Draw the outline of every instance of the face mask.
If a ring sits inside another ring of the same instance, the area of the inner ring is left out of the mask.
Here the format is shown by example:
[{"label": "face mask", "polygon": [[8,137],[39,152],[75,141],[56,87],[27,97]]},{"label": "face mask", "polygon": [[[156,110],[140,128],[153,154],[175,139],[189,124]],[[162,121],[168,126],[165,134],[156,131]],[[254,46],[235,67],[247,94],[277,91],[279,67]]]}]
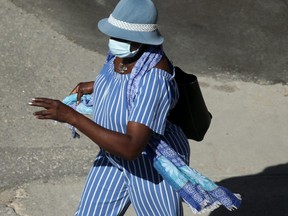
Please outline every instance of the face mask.
[{"label": "face mask", "polygon": [[108,46],[112,54],[120,58],[127,58],[135,56],[139,49],[135,50],[131,52],[130,49],[130,43],[117,41],[112,39],[109,39],[109,41]]}]

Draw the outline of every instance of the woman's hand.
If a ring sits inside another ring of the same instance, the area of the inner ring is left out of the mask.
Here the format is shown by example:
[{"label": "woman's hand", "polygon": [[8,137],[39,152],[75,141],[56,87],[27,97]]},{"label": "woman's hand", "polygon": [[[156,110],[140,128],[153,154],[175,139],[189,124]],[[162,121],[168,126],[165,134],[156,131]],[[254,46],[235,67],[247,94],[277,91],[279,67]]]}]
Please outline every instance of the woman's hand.
[{"label": "woman's hand", "polygon": [[35,98],[28,104],[32,106],[45,108],[45,110],[38,111],[33,113],[36,118],[39,119],[49,119],[54,120],[65,123],[73,124],[75,121],[75,119],[77,112],[68,106],[64,104],[60,101],[47,98]]},{"label": "woman's hand", "polygon": [[71,92],[70,94],[75,94],[76,92],[77,96],[77,103],[80,103],[81,99],[81,97],[85,94],[92,94],[93,92],[94,85],[94,81],[89,81],[91,82],[82,82],[77,85]]}]

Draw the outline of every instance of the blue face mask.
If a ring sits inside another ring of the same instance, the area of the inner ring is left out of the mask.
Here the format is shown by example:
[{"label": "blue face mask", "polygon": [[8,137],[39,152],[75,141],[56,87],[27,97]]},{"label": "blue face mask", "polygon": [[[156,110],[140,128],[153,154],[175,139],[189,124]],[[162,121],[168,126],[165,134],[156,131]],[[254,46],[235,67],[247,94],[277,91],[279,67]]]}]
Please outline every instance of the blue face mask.
[{"label": "blue face mask", "polygon": [[130,51],[130,47],[131,47],[130,43],[125,42],[121,42],[113,39],[109,39],[108,47],[109,47],[111,53],[116,56],[120,58],[127,58],[134,57],[138,51],[139,49],[132,51]]}]

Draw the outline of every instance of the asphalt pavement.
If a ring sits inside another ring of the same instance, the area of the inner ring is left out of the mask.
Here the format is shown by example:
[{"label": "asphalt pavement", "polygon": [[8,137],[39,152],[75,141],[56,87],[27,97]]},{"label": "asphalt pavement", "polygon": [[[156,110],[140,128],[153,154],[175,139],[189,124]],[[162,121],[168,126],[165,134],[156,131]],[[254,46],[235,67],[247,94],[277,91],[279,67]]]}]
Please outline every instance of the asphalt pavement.
[{"label": "asphalt pavement", "polygon": [[[154,0],[159,12],[159,28],[165,39],[165,51],[173,61],[187,71],[216,78],[220,76],[226,78],[234,77],[245,81],[256,82],[261,84],[281,83],[288,84],[288,51],[287,47],[288,41],[288,15],[287,11],[288,0],[243,0],[239,1],[223,0],[214,1],[206,0],[183,0],[179,1],[171,0]],[[68,39],[85,48],[105,55],[107,51],[107,39],[98,31],[96,27],[99,20],[109,15],[119,0],[113,0],[107,1],[99,0],[10,0],[15,4],[29,13],[33,14],[54,30]]]},{"label": "asphalt pavement", "polygon": [[[0,93],[2,103],[0,113],[0,216],[38,216],[73,215],[78,203],[88,170],[99,148],[84,136],[77,140],[72,139],[67,125],[53,122],[35,120],[32,114],[35,110],[27,104],[34,97],[39,96],[63,99],[78,82],[91,80],[95,78],[105,59],[104,46],[99,50],[91,48],[94,42],[85,45],[84,41],[90,41],[91,33],[87,34],[87,39],[79,32],[79,40],[73,40],[73,35],[69,37],[69,28],[60,32],[61,24],[65,24],[65,12],[62,22],[55,22],[46,13],[56,11],[47,2],[45,13],[35,9],[45,1],[26,1],[32,6],[30,10],[20,5],[21,1],[2,0],[0,10]],[[191,152],[191,166],[218,183],[243,196],[243,204],[239,210],[229,213],[224,207],[203,215],[218,216],[234,215],[249,216],[288,216],[288,184],[288,86],[264,76],[266,81],[261,82],[258,75],[256,80],[243,78],[228,70],[230,76],[214,68],[212,62],[202,61],[195,69],[199,68],[198,78],[208,107],[213,116],[212,124],[204,140],[200,143],[190,140]],[[261,5],[272,8],[281,12],[280,2],[261,1]],[[90,4],[103,5],[103,13],[114,4],[98,0]],[[175,34],[175,38],[184,51],[190,42],[184,39],[181,45],[181,35]],[[284,68],[286,56],[280,59],[279,55],[278,67],[272,66],[282,73],[288,73],[278,68]],[[193,214],[184,203],[185,215]],[[126,215],[131,216],[135,214],[131,206]],[[104,42],[107,38],[102,36],[99,40]],[[282,54],[287,53],[283,45]],[[191,62],[183,67],[188,68]],[[169,47],[167,41],[164,47]],[[269,56],[263,55],[264,60]],[[211,49],[216,56],[215,49]],[[167,48],[173,56],[172,51]]]}]

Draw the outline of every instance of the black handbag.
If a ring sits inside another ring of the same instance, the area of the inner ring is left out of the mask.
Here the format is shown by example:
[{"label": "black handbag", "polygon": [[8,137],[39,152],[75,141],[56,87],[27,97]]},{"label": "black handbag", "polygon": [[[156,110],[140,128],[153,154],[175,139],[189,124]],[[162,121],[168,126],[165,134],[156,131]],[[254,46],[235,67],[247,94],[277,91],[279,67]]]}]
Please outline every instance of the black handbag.
[{"label": "black handbag", "polygon": [[183,71],[178,67],[175,67],[175,79],[178,86],[179,94],[179,99],[176,105],[170,112],[168,119],[171,122],[181,127],[187,138],[197,141],[202,141],[210,125],[212,117],[211,113],[208,111],[196,76],[192,74],[188,74]]}]

